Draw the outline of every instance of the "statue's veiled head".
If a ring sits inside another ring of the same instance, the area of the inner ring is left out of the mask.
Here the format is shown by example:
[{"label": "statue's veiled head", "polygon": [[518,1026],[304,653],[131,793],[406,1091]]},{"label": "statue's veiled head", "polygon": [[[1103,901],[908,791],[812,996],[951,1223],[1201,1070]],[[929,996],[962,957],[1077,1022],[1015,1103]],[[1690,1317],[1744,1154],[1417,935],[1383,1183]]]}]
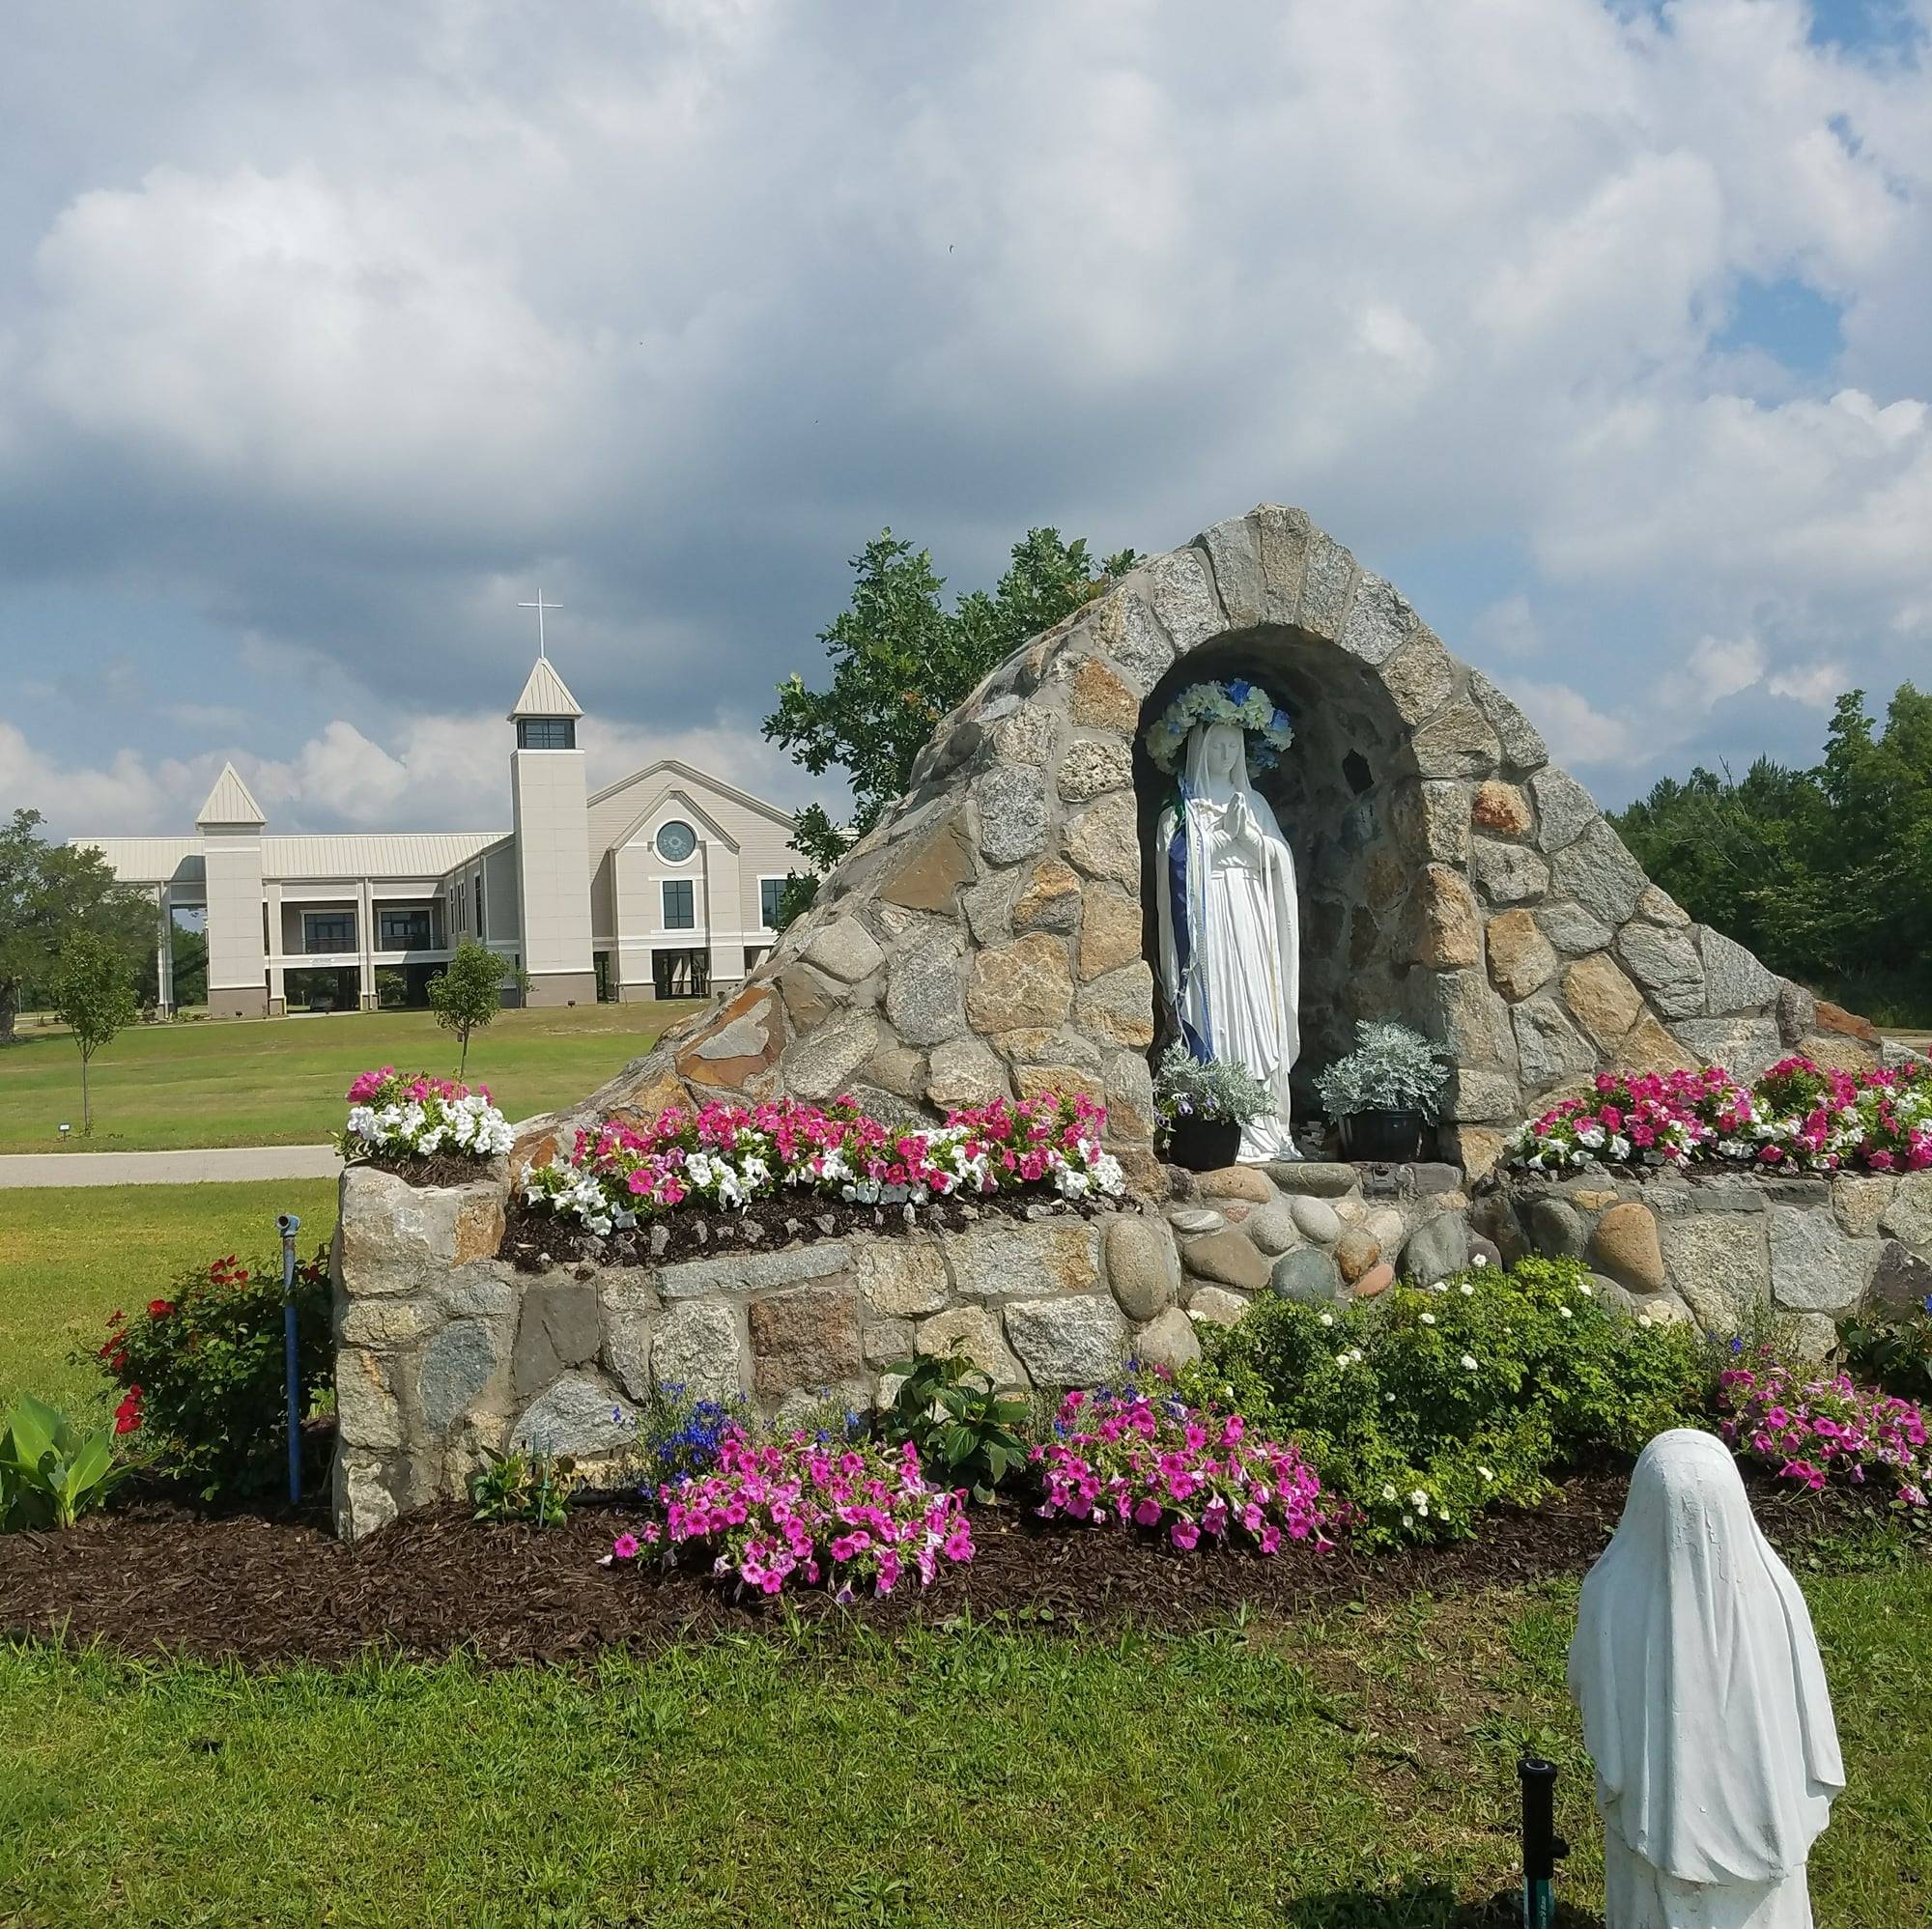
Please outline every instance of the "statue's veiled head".
[{"label": "statue's veiled head", "polygon": [[1217,723],[1198,724],[1191,734],[1185,757],[1184,780],[1189,793],[1208,800],[1225,800],[1248,788],[1245,732],[1239,724]]}]

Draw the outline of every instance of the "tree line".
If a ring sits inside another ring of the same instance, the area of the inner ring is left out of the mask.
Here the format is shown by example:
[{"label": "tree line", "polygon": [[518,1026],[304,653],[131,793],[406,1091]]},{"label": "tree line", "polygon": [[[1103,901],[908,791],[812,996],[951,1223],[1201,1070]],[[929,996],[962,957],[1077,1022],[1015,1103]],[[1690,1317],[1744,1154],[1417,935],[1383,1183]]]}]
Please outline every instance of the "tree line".
[{"label": "tree line", "polygon": [[1760,756],[1740,779],[1697,766],[1686,780],[1664,779],[1612,820],[1646,871],[1694,917],[1748,947],[1768,966],[1881,1023],[1932,1027],[1932,699],[1907,682],[1892,695],[1882,728],[1867,712],[1862,689],[1838,696],[1819,765],[1796,770]]}]

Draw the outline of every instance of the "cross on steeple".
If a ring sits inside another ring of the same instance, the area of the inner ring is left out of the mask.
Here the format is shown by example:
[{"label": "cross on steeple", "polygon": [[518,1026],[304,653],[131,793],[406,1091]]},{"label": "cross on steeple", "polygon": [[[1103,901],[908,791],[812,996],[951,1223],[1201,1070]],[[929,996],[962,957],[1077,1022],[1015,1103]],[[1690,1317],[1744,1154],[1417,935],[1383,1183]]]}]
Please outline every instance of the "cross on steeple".
[{"label": "cross on steeple", "polygon": [[545,610],[556,610],[564,606],[545,602],[539,584],[534,602],[521,601],[518,607],[534,609],[538,613],[539,633],[539,660],[547,659],[544,624]]}]

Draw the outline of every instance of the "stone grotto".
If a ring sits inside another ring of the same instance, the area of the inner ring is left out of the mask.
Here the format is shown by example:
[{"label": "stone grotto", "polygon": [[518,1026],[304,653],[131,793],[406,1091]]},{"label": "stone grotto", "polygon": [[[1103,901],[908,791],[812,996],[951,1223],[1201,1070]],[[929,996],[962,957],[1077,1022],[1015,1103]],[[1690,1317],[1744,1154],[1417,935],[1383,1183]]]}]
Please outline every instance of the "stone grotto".
[{"label": "stone grotto", "polygon": [[[629,1411],[658,1384],[746,1396],[765,1413],[826,1390],[869,1403],[884,1366],[913,1349],[966,1352],[1002,1377],[1046,1386],[1104,1380],[1126,1358],[1192,1358],[1199,1322],[1231,1319],[1260,1291],[1329,1298],[1530,1250],[1579,1254],[1634,1309],[1722,1326],[1759,1305],[1822,1327],[1869,1292],[1923,1291],[1932,1274],[1932,1178],[1485,1182],[1513,1126],[1600,1068],[1720,1064],[1749,1078],[1791,1050],[1853,1070],[1887,1052],[1870,1027],[1776,975],[1652,885],[1581,785],[1550,761],[1536,727],[1489,678],[1458,661],[1399,593],[1296,510],[1265,505],[1151,559],[1001,665],[938,728],[900,798],[726,1003],[687,1019],[582,1104],[522,1125],[514,1151],[464,1187],[418,1187],[367,1166],[345,1171],[336,1255],[339,1531],[359,1536],[405,1509],[461,1493],[485,1450],[514,1441],[596,1459],[620,1447]],[[1292,849],[1301,906],[1295,1117],[1316,1111],[1304,1081],[1348,1047],[1356,1019],[1397,1016],[1438,1042],[1452,1064],[1434,1162],[1392,1169],[1289,1160],[1183,1175],[1155,1157],[1151,1059],[1157,1042],[1152,831],[1164,795],[1144,733],[1184,683],[1236,676],[1265,684],[1293,716],[1293,750],[1256,781]],[[1037,1206],[941,1234],[896,1228],[651,1266],[581,1264],[520,1272],[498,1254],[516,1174],[605,1117],[645,1118],[671,1104],[853,1094],[874,1117],[906,1118],[1058,1089],[1100,1098],[1132,1192],[1117,1210],[1087,1218]]]}]

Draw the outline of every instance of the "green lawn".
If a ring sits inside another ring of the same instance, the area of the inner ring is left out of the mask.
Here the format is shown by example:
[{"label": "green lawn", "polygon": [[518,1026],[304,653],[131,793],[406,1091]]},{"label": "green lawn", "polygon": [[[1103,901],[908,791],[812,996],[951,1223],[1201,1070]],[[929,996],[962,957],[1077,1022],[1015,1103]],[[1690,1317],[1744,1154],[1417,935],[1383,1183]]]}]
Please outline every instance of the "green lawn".
[{"label": "green lawn", "polygon": [[[1284,1622],[1264,1618],[1184,1638],[1000,1626],[935,1630],[891,1643],[835,1627],[711,1642],[582,1671],[390,1664],[260,1674],[0,1641],[0,1925],[577,1924],[1036,1925],[1443,1925],[1512,1880],[1518,1752],[1530,1745],[1561,1763],[1559,1826],[1577,1844],[1562,1892],[1597,1908],[1600,1861],[1588,1770],[1562,1681],[1577,1588],[1565,1581]],[[1926,1919],[1932,1886],[1932,1573],[1879,1539],[1802,1569],[1834,1694],[1850,1786],[1812,1861],[1818,1920],[1832,1929],[1900,1929]],[[83,1400],[93,1376],[63,1362],[116,1305],[152,1292],[180,1260],[270,1247],[273,1212],[294,1208],[326,1236],[333,1189],[314,1183],[0,1192],[0,1383]]]},{"label": "green lawn", "polygon": [[[95,1132],[84,1146],[79,1141],[80,1095],[78,1055],[63,1031],[23,1020],[15,1046],[0,1049],[0,1152],[59,1149],[58,1123],[73,1123],[72,1150],[100,1150],[322,1142],[342,1125],[346,1087],[360,1069],[386,1064],[454,1074],[457,1046],[425,1010],[247,1020],[186,1022],[131,1029],[103,1049],[93,1063]],[[486,1084],[513,1121],[580,1098],[647,1049],[670,1018],[692,1007],[645,1004],[504,1011],[472,1041],[468,1073]]]},{"label": "green lawn", "polygon": [[[1572,1902],[1600,1907],[1598,1832],[1562,1670],[1576,1587],[1568,1584],[1173,1639],[977,1628],[881,1642],[785,1633],[607,1663],[591,1673],[383,1665],[270,1676],[0,1647],[0,1888],[21,1923],[650,1924],[1440,1924],[1512,1879],[1516,1756],[1526,1742],[1561,1762],[1559,1825],[1577,1846],[1562,1888]],[[1812,1861],[1818,1921],[1837,1929],[1904,1929],[1932,1901],[1932,1769],[1922,1743],[1932,1715],[1932,1590],[1921,1568],[1810,1579],[1851,1783]]]},{"label": "green lawn", "polygon": [[335,1219],[336,1182],[327,1179],[181,1186],[0,1189],[0,1408],[16,1391],[28,1391],[75,1412],[110,1408],[104,1377],[69,1358],[76,1346],[97,1347],[112,1311],[158,1296],[176,1270],[234,1252],[245,1258],[276,1252],[275,1214],[294,1210],[301,1219],[303,1252],[330,1238]]}]

